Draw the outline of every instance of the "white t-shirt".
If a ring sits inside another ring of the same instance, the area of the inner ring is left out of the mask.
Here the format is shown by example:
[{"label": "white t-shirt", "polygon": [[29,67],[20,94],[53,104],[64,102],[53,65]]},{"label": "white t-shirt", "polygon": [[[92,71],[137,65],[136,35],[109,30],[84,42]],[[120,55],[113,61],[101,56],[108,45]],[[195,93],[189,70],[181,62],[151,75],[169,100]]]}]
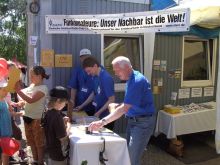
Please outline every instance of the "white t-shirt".
[{"label": "white t-shirt", "polygon": [[39,91],[44,93],[46,95],[39,100],[33,103],[30,103],[32,104],[26,102],[25,105],[24,110],[25,108],[25,116],[29,117],[33,119],[40,119],[45,108],[47,96],[48,96],[48,89],[46,85],[43,85],[35,86],[32,85],[22,90],[25,94],[31,97],[33,96],[33,94]]}]

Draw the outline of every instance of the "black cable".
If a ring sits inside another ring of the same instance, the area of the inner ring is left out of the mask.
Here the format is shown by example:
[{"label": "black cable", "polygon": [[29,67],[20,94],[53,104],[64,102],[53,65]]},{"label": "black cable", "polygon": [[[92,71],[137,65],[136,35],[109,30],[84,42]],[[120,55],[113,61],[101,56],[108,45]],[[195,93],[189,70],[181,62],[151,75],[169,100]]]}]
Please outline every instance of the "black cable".
[{"label": "black cable", "polygon": [[106,163],[105,162],[109,160],[103,157],[105,156],[103,155],[105,151],[105,138],[103,137],[101,137],[101,140],[103,140],[103,147],[101,151],[99,153],[99,160],[102,165],[106,165]]}]

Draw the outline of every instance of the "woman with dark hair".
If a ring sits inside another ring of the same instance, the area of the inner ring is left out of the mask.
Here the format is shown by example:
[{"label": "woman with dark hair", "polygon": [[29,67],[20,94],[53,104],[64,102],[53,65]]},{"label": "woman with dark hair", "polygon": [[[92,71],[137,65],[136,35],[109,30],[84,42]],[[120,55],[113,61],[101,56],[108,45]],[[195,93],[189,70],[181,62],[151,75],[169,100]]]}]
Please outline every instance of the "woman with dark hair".
[{"label": "woman with dark hair", "polygon": [[35,161],[39,164],[37,165],[42,165],[44,164],[43,160],[44,156],[44,140],[45,136],[44,135],[44,131],[40,125],[41,120],[41,116],[45,108],[47,95],[48,95],[48,90],[47,86],[43,84],[43,80],[49,78],[49,75],[46,74],[44,68],[40,66],[34,66],[34,67],[30,69],[30,79],[31,83],[29,87],[22,89],[21,90],[21,86],[20,82],[16,82],[15,89],[17,93],[24,102],[25,103],[24,108],[25,112],[23,117],[25,129],[26,139],[27,137],[27,143],[31,148],[33,156],[34,161]]}]

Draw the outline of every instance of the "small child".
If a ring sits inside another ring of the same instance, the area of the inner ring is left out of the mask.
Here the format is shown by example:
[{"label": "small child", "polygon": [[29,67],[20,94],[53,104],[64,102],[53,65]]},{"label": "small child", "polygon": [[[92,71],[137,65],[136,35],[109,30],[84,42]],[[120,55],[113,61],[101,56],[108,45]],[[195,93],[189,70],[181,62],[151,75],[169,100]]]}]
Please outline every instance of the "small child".
[{"label": "small child", "polygon": [[43,126],[45,130],[46,140],[46,146],[49,156],[48,165],[66,165],[67,163],[67,156],[68,142],[69,142],[68,138],[68,134],[70,126],[70,123],[64,121],[63,114],[62,116],[61,111],[69,99],[69,96],[67,91],[66,88],[65,88],[61,86],[57,86],[50,91],[50,99],[48,104],[49,106],[45,116],[43,119]]},{"label": "small child", "polygon": [[[6,97],[8,92],[7,92],[5,88],[7,85],[7,81],[3,78],[1,78],[0,81],[0,137],[10,137],[12,136],[12,132],[11,117],[10,113],[8,109],[9,107],[6,101],[5,102],[5,97]],[[5,164],[9,164],[9,156],[3,153],[2,154],[2,150],[0,147],[0,153],[1,157],[0,160],[0,164],[7,165]]]},{"label": "small child", "polygon": [[[11,93],[9,91],[6,97],[6,100],[9,106],[9,110],[11,114],[12,129],[12,133],[13,133],[12,137],[19,141],[20,143],[21,144],[22,136],[22,132],[21,130],[15,121],[15,118],[19,118],[20,120],[20,116],[24,115],[23,114],[22,112],[17,112],[17,109],[23,107],[25,103],[22,101],[18,102],[18,100],[14,99],[14,101],[12,101],[12,94],[14,95],[14,98],[17,98],[17,94],[16,93]],[[11,61],[7,61],[7,67],[9,74],[9,76],[12,71],[13,73],[13,69],[17,69],[15,64]],[[25,159],[26,155],[25,151],[22,149],[22,145],[21,145],[20,146],[19,152],[18,156],[23,160]],[[14,78],[10,76],[8,77],[8,82],[10,82],[10,78]]]}]

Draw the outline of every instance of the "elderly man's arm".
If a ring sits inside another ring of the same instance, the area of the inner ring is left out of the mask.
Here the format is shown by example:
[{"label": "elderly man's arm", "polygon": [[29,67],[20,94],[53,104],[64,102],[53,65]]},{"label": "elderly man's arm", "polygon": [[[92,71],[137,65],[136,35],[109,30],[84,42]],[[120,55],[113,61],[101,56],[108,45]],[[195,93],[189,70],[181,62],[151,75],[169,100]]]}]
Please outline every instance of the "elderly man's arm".
[{"label": "elderly man's arm", "polygon": [[122,103],[122,104],[117,105],[119,106],[111,107],[112,114],[111,112],[108,116],[107,115],[104,119],[106,120],[107,124],[111,122],[116,120],[126,113],[131,106],[130,104],[126,104]]},{"label": "elderly man's arm", "polygon": [[119,106],[111,107],[112,113],[111,113],[107,116],[105,117],[101,120],[93,122],[89,125],[89,129],[90,131],[94,131],[98,130],[109,123],[116,120],[126,113],[131,106],[132,105],[122,103],[122,104],[117,105]]}]

